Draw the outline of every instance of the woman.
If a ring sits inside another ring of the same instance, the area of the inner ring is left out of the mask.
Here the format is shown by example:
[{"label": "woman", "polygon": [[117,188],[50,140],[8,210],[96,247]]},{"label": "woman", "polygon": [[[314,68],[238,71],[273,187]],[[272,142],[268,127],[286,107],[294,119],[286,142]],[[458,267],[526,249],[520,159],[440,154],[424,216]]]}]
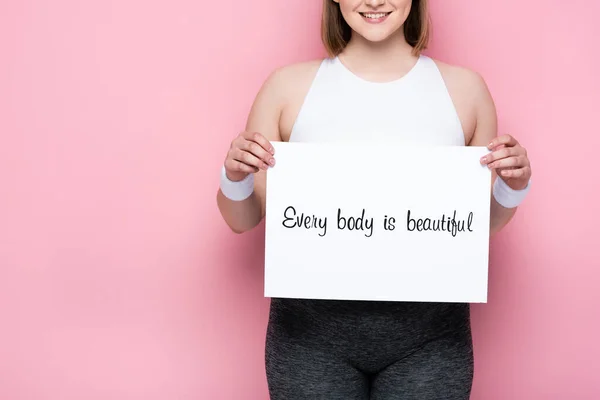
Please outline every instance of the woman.
[{"label": "woman", "polygon": [[[510,135],[497,136],[495,106],[485,83],[479,75],[466,69],[446,64],[422,55],[430,37],[427,0],[323,0],[323,40],[330,58],[287,66],[274,72],[266,81],[255,99],[245,130],[234,139],[225,160],[217,199],[222,216],[233,231],[240,233],[252,229],[263,219],[265,210],[265,170],[276,165],[271,141],[401,140],[424,144],[486,146],[490,151],[480,162],[492,169],[491,235],[508,223],[529,190],[531,170],[525,149]],[[468,399],[473,380],[473,357],[468,304],[414,303],[272,299],[266,345],[266,366],[270,394],[272,399]],[[348,160],[349,174],[360,160]]]}]

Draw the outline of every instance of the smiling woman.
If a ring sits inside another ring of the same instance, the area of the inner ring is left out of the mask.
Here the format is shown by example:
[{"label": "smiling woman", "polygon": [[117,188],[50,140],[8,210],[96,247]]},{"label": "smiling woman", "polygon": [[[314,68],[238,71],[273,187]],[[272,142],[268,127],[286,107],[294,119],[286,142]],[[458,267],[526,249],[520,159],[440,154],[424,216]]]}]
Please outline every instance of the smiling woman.
[{"label": "smiling woman", "polygon": [[[513,136],[496,136],[496,114],[493,101],[484,81],[477,73],[436,60],[421,54],[429,42],[429,17],[426,0],[324,0],[321,37],[330,57],[288,66],[273,72],[257,95],[245,128],[233,141],[224,161],[217,201],[223,218],[235,232],[244,232],[256,227],[265,215],[265,171],[276,166],[272,141],[308,142],[362,140],[444,146],[487,146],[491,153],[480,161],[493,170],[490,233],[496,233],[509,222],[529,189],[531,170],[526,151]],[[371,302],[272,298],[266,342],[266,369],[271,399],[365,399],[380,400],[405,398],[466,400],[470,397],[474,367],[469,304]],[[322,226],[316,217],[297,216],[291,211],[288,222],[314,227]],[[348,160],[347,173],[351,174],[358,160]],[[419,230],[427,221],[414,222]]]},{"label": "smiling woman", "polygon": [[[324,2],[322,31],[323,41],[330,55],[335,55],[342,51],[351,38],[353,31],[368,40],[375,42],[382,40],[397,31],[402,30],[407,43],[413,47],[416,54],[425,49],[429,40],[429,17],[427,0],[422,0],[414,2],[417,6],[413,8],[411,0],[390,1],[379,7],[374,7],[362,1],[347,1],[333,0]],[[363,22],[373,24],[378,28],[366,27]]]}]

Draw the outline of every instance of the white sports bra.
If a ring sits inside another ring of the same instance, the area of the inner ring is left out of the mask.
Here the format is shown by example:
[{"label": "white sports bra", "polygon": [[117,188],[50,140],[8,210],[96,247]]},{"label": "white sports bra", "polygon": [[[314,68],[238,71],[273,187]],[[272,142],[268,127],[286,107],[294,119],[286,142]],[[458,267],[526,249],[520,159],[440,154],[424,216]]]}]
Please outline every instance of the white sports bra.
[{"label": "white sports bra", "polygon": [[431,58],[421,55],[413,68],[406,75],[396,80],[382,83],[366,81],[352,72],[336,57],[324,59],[321,64],[305,98],[291,132],[289,142],[352,141],[374,141],[397,142],[415,145],[440,145],[465,146],[464,133],[457,113],[437,65]]}]

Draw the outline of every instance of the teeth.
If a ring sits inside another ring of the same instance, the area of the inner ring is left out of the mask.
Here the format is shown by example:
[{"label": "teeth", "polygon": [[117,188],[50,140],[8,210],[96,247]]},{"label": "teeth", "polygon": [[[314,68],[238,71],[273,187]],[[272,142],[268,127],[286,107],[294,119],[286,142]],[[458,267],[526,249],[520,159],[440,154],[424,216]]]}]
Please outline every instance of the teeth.
[{"label": "teeth", "polygon": [[381,18],[387,15],[385,14],[387,13],[376,13],[378,14],[370,13],[365,13],[364,16],[371,19],[376,19]]}]

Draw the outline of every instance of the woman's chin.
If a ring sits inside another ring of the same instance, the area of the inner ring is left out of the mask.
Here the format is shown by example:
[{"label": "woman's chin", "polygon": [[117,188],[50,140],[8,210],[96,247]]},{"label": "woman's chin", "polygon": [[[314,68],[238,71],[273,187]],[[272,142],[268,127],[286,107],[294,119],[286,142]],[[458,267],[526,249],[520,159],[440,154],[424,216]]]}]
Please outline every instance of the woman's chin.
[{"label": "woman's chin", "polygon": [[366,41],[375,43],[382,42],[383,42],[389,39],[393,36],[394,32],[385,31],[377,30],[366,30],[368,31],[358,32],[360,36],[362,36]]}]

